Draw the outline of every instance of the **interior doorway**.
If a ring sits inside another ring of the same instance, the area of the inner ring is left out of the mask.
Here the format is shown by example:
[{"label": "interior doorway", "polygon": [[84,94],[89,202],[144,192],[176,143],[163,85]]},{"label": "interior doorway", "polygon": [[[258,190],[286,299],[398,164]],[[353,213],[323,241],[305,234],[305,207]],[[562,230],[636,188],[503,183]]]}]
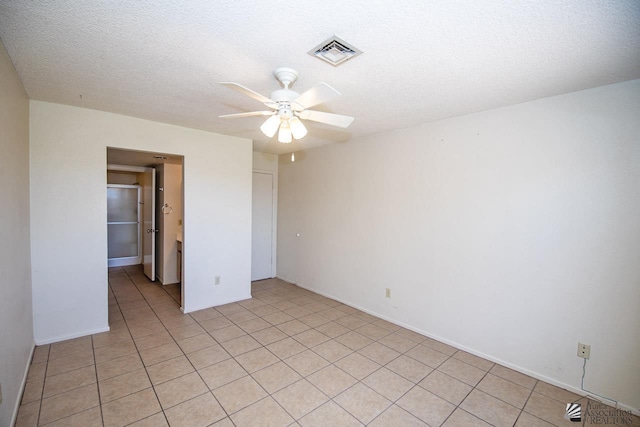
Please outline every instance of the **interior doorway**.
[{"label": "interior doorway", "polygon": [[[182,250],[183,243],[184,181],[184,156],[165,153],[157,153],[111,148],[107,148],[107,185],[114,188],[123,187],[137,188],[139,196],[138,209],[137,235],[140,248],[136,261],[148,279],[164,289],[177,301],[181,308],[184,306],[184,272],[182,268],[184,252]],[[115,248],[109,240],[109,254]]]}]

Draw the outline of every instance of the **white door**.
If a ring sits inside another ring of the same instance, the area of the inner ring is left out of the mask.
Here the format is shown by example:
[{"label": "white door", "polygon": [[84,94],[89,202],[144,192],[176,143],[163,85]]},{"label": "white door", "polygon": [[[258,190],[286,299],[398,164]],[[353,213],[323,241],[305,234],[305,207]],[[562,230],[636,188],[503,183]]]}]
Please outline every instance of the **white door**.
[{"label": "white door", "polygon": [[252,257],[251,280],[259,280],[273,277],[272,270],[273,221],[273,175],[265,173],[253,172],[252,209]]},{"label": "white door", "polygon": [[150,169],[144,172],[143,195],[143,261],[144,273],[151,281],[155,281],[155,238],[156,234],[155,213],[155,169]]}]

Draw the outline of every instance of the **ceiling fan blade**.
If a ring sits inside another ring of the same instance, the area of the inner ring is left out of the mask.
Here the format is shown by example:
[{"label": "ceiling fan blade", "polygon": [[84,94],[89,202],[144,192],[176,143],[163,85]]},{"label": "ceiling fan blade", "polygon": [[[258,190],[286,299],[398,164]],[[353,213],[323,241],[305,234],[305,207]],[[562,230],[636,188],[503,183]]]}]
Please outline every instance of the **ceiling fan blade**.
[{"label": "ceiling fan blade", "polygon": [[266,103],[270,103],[274,102],[270,99],[254,91],[239,84],[232,82],[219,82],[223,85],[229,88],[237,91],[243,94],[253,98],[261,102]]},{"label": "ceiling fan blade", "polygon": [[342,94],[324,82],[321,83],[299,95],[296,99],[292,101],[292,106],[295,111],[300,111],[328,101]]},{"label": "ceiling fan blade", "polygon": [[256,111],[252,112],[238,113],[222,115],[218,116],[220,118],[237,118],[255,116],[260,116],[273,115],[277,112],[273,111]]},{"label": "ceiling fan blade", "polygon": [[327,124],[339,127],[346,128],[354,121],[354,117],[318,111],[312,110],[305,110],[296,114],[302,119],[309,120]]}]

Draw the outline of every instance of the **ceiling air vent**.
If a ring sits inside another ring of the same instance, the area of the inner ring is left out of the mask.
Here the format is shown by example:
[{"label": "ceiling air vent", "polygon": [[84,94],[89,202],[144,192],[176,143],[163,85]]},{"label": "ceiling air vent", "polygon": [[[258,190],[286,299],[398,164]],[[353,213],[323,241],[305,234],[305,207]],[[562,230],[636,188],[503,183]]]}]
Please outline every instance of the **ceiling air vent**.
[{"label": "ceiling air vent", "polygon": [[335,36],[333,36],[310,51],[308,53],[313,56],[315,56],[335,66],[336,66],[362,53],[361,51],[343,40]]}]

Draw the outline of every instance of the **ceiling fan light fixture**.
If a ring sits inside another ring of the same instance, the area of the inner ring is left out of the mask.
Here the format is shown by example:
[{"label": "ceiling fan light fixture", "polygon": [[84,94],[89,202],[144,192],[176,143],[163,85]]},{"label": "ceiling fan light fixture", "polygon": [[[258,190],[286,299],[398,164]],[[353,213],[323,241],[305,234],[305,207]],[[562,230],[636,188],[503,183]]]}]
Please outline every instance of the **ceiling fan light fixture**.
[{"label": "ceiling fan light fixture", "polygon": [[274,136],[280,125],[281,121],[279,116],[273,115],[266,120],[261,126],[260,129],[266,136],[270,138]]},{"label": "ceiling fan light fixture", "polygon": [[280,124],[280,128],[278,136],[278,141],[282,143],[291,143],[292,141],[292,134],[291,130],[287,121],[283,121],[281,125]]},{"label": "ceiling fan light fixture", "polygon": [[292,134],[295,139],[302,139],[307,133],[307,129],[298,117],[294,117],[289,120],[289,125]]}]

